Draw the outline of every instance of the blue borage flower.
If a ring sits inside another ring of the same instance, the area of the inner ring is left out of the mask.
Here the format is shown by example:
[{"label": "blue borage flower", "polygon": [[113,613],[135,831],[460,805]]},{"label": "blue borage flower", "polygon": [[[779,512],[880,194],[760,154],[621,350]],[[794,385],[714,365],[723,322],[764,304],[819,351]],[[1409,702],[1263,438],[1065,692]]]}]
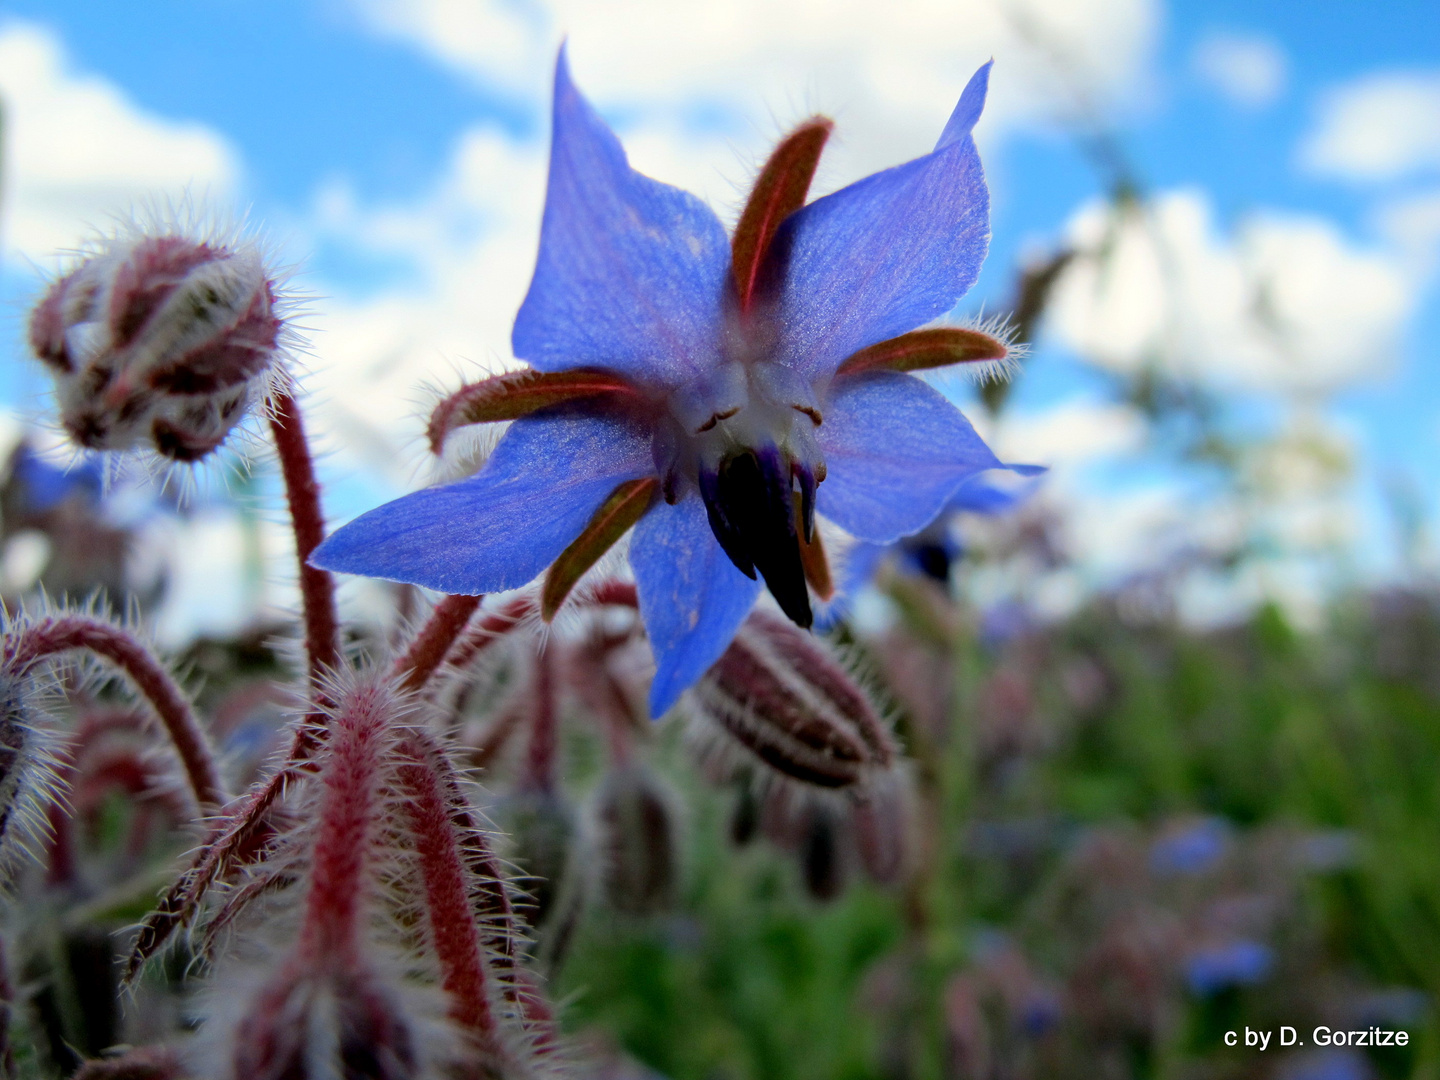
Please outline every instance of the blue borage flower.
[{"label": "blue borage flower", "polygon": [[451,593],[487,593],[523,586],[549,567],[544,606],[551,613],[580,574],[633,525],[629,556],[657,666],[649,706],[658,717],[720,656],[766,584],[785,613],[803,627],[812,624],[810,595],[833,591],[813,520],[817,512],[863,542],[888,543],[924,527],[970,475],[1001,465],[954,406],[909,370],[1005,357],[1005,345],[977,330],[920,327],[948,311],[975,281],[988,246],[988,192],[971,132],[985,101],[989,64],[972,77],[932,153],[805,204],[809,184],[831,125],[816,117],[784,139],[762,171],[732,238],[698,198],[633,171],[618,140],[574,86],[563,48],[556,67],[551,159],[537,266],[513,330],[513,353],[533,367],[469,386],[438,408],[430,433],[436,446],[456,423],[515,420],[481,471],[469,479],[408,495],[359,517],[326,540],[311,560],[318,567],[417,584]]}]

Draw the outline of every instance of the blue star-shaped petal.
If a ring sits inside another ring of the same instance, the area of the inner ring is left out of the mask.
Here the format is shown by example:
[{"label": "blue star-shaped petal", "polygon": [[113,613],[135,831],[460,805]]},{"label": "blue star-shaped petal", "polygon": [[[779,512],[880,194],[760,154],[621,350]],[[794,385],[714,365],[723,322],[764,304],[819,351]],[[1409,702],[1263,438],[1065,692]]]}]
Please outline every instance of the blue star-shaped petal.
[{"label": "blue star-shaped petal", "polygon": [[771,157],[732,239],[705,203],[632,170],[618,140],[572,83],[563,49],[557,65],[549,181],[536,271],[514,327],[513,352],[535,370],[478,384],[470,418],[516,419],[485,466],[468,480],[411,494],[364,515],[332,535],[311,559],[319,567],[418,584],[452,593],[485,593],[521,586],[553,564],[572,580],[631,523],[630,560],[657,666],[649,704],[658,717],[721,655],[765,584],[792,620],[811,623],[810,592],[827,588],[813,516],[824,516],[863,542],[887,543],[923,528],[969,477],[1001,465],[957,409],[909,370],[995,355],[976,331],[915,330],[948,311],[975,281],[988,245],[988,193],[971,131],[983,107],[990,65],[975,73],[933,152],[806,204],[804,198],[830,122],[803,124]]}]

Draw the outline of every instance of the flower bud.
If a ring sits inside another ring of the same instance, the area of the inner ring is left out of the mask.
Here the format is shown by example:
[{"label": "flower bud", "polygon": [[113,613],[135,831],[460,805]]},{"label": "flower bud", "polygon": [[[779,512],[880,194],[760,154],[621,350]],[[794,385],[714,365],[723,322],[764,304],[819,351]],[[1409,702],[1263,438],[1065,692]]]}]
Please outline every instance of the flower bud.
[{"label": "flower bud", "polygon": [[53,790],[57,785],[54,758],[35,724],[35,710],[29,700],[29,691],[21,679],[7,673],[0,673],[0,867],[14,854],[25,851],[28,843],[45,832],[45,808],[53,800]]},{"label": "flower bud", "polygon": [[198,460],[215,450],[243,417],[275,366],[284,324],[276,311],[276,285],[257,252],[250,246],[224,244],[168,233],[113,240],[53,284],[31,314],[28,337],[33,351],[55,376],[62,426],[79,445],[98,450],[123,450],[148,445],[163,457],[182,462]]},{"label": "flower bud", "polygon": [[798,854],[802,876],[806,889],[815,900],[826,902],[836,899],[845,888],[849,875],[849,863],[844,831],[844,821],[836,809],[817,799],[810,804],[805,823],[805,829]]},{"label": "flower bud", "polygon": [[602,783],[596,797],[594,812],[601,862],[601,881],[607,901],[617,910],[631,914],[647,914],[667,907],[673,898],[678,873],[671,799],[651,772],[634,764],[612,771]]},{"label": "flower bud", "polygon": [[302,970],[299,964],[287,965],[255,998],[235,1029],[229,1069],[235,1080],[302,1080],[309,1077],[353,1080],[403,1080],[420,1074],[419,1054],[411,1024],[377,981],[358,971],[330,967],[322,962],[319,970]]},{"label": "flower bud", "polygon": [[522,871],[521,884],[530,895],[529,902],[517,905],[533,928],[539,928],[554,914],[568,897],[576,870],[574,854],[576,824],[573,809],[562,797],[552,791],[523,787],[504,800],[501,818],[511,841],[510,857]]},{"label": "flower bud", "polygon": [[713,744],[722,751],[727,744],[737,746],[784,776],[821,788],[850,788],[893,762],[897,753],[892,736],[853,677],[816,638],[769,614],[757,611],[748,618],[729,648],[692,691],[698,729],[702,737],[714,730]]},{"label": "flower bud", "polygon": [[914,836],[916,825],[913,794],[903,773],[895,770],[878,778],[859,793],[853,812],[856,844],[862,866],[872,881],[885,886],[900,880],[911,863],[917,844]]}]

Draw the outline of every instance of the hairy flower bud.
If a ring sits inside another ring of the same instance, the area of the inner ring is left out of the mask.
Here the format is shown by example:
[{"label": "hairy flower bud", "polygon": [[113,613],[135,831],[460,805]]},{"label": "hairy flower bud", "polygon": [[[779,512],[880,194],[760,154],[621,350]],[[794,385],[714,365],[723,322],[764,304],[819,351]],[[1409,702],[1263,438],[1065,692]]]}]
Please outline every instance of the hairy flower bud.
[{"label": "hairy flower bud", "polygon": [[299,965],[288,965],[260,991],[235,1029],[229,1069],[235,1080],[301,1080],[312,1077],[357,1080],[405,1080],[421,1072],[414,1030],[389,993],[375,980],[363,972],[342,969],[302,971]]},{"label": "hairy flower bud", "polygon": [[900,770],[895,770],[865,787],[852,811],[856,845],[865,873],[878,884],[893,884],[903,877],[913,857],[917,844],[914,836],[916,825],[913,795],[906,775]]},{"label": "hairy flower bud", "polygon": [[716,745],[737,745],[783,776],[822,788],[851,788],[890,766],[897,756],[893,738],[866,695],[842,664],[817,640],[784,621],[763,612],[755,612],[742,627],[730,647],[691,692],[702,736],[714,729]]},{"label": "hairy flower bud", "polygon": [[95,450],[124,450],[147,445],[166,458],[182,462],[198,460],[215,450],[243,417],[275,367],[284,327],[278,313],[275,280],[254,247],[165,233],[114,239],[53,284],[30,315],[29,346],[55,377],[62,425],[78,444]]},{"label": "hairy flower bud", "polygon": [[0,866],[17,851],[24,851],[28,842],[44,832],[45,807],[53,800],[52,790],[56,784],[54,760],[35,724],[35,711],[29,700],[29,691],[22,679],[7,673],[0,673]]},{"label": "hairy flower bud", "polygon": [[594,816],[601,862],[601,880],[607,902],[617,910],[632,914],[644,914],[665,908],[671,902],[676,885],[677,861],[671,800],[654,775],[642,767],[634,764],[612,771],[602,783],[595,799]]},{"label": "hairy flower bud", "polygon": [[575,819],[573,809],[562,797],[551,791],[523,788],[505,799],[501,819],[511,840],[511,857],[522,872],[521,883],[529,894],[529,901],[517,905],[533,928],[543,926],[567,897],[576,869],[574,865]]}]

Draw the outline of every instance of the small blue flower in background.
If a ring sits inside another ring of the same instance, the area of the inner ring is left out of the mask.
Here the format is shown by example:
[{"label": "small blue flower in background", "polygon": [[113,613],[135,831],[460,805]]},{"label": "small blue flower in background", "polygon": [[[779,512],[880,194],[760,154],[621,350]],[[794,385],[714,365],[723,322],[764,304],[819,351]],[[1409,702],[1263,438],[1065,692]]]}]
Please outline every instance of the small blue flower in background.
[{"label": "small blue flower in background", "polygon": [[10,463],[10,480],[18,486],[22,505],[20,509],[27,513],[44,514],[69,499],[75,498],[93,508],[99,504],[103,488],[103,477],[101,465],[93,460],[87,460],[68,468],[54,464],[34,452],[28,443],[22,442],[15,450]]},{"label": "small blue flower in background", "polygon": [[489,593],[526,585],[553,564],[576,576],[633,523],[629,556],[657,666],[649,706],[658,717],[721,655],[765,584],[792,621],[812,625],[811,588],[822,598],[830,588],[813,525],[817,512],[862,542],[885,545],[925,527],[971,475],[1002,466],[953,404],[908,371],[1004,355],[1004,345],[976,331],[918,328],[949,311],[978,275],[989,242],[988,192],[971,133],[985,102],[989,64],[972,77],[932,153],[806,204],[804,196],[831,125],[814,119],[784,140],[762,172],[733,238],[698,198],[632,171],[618,140],[573,85],[563,49],[556,68],[550,172],[536,270],[513,330],[513,352],[535,371],[493,379],[497,394],[519,388],[551,397],[502,417],[516,419],[480,472],[466,480],[408,495],[362,516],[328,538],[311,561],[323,568],[413,583],[451,593]]},{"label": "small blue flower in background", "polygon": [[[964,546],[955,529],[955,517],[966,513],[997,517],[1019,507],[1035,492],[1038,481],[1031,480],[1018,484],[998,484],[991,472],[975,474],[964,481],[934,519],[919,531],[889,544],[858,542],[847,549],[834,600],[816,610],[817,627],[828,628],[847,615],[856,595],[875,575],[887,555],[894,553],[902,570],[922,575],[943,583],[948,581],[951,565],[964,556]],[[1045,470],[1027,466],[1011,466],[1013,470],[1023,475],[1034,476]]]},{"label": "small blue flower in background", "polygon": [[1209,871],[1222,859],[1228,848],[1230,836],[1229,826],[1223,819],[1210,817],[1170,832],[1155,841],[1150,853],[1151,868],[1155,873],[1163,875],[1197,875]]},{"label": "small blue flower in background", "polygon": [[988,475],[978,475],[965,481],[947,503],[937,518],[918,533],[901,539],[895,546],[912,569],[941,583],[948,581],[951,566],[964,555],[964,546],[954,529],[954,518],[961,513],[999,516],[1017,508],[1034,493],[1036,485],[1034,481],[1019,485],[1005,486],[997,483]]},{"label": "small blue flower in background", "polygon": [[1274,960],[1273,951],[1263,943],[1248,939],[1240,939],[1227,943],[1206,947],[1191,954],[1184,966],[1185,981],[1192,993],[1200,997],[1206,997],[1231,987],[1254,985],[1264,979],[1272,968]]}]

